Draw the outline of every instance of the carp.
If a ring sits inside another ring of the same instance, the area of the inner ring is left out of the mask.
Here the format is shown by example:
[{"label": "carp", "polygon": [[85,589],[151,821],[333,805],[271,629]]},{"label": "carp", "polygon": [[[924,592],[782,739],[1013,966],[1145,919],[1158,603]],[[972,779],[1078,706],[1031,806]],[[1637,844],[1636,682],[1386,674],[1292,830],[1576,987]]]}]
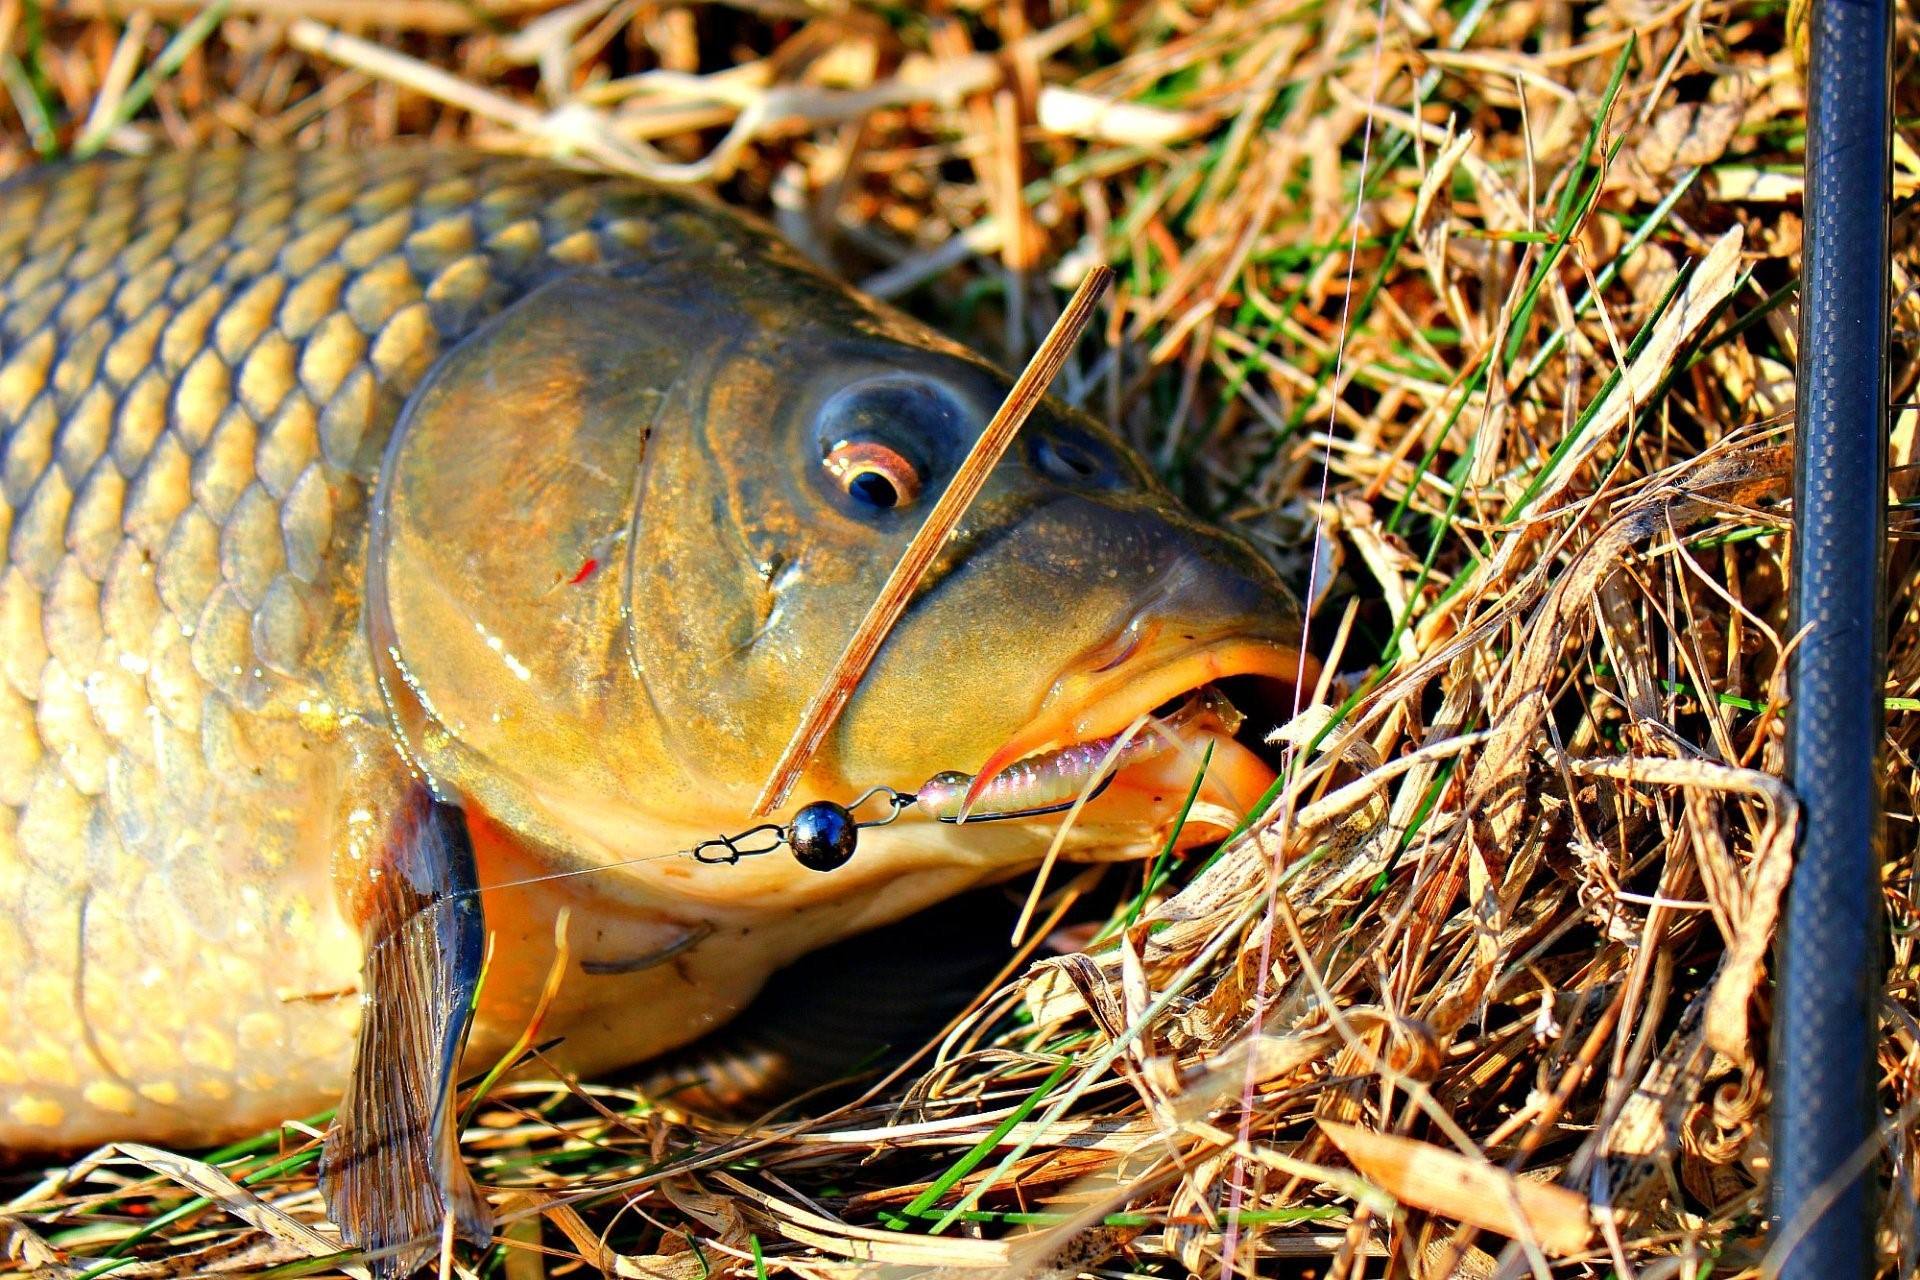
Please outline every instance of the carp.
[{"label": "carp", "polygon": [[[669,854],[743,825],[797,718],[924,515],[1008,390],[1008,377],[960,345],[824,275],[760,225],[697,196],[539,161],[396,146],[347,155],[212,151],[74,164],[26,174],[0,193],[0,1091],[0,1150],[36,1153],[118,1139],[207,1144],[338,1105],[322,1179],[343,1234],[401,1270],[435,1248],[443,1215],[484,1237],[486,1214],[459,1164],[448,1102],[458,1077],[513,1045],[561,965],[542,1029],[561,1068],[595,1073],[646,1059],[715,1029],[796,957],[1037,863],[1059,819],[952,823],[915,810],[862,834],[858,856],[826,875],[774,856],[720,866]],[[1097,746],[1186,698],[1157,732],[1211,752],[1205,797],[1244,812],[1273,774],[1195,694],[1230,678],[1291,690],[1308,677],[1297,610],[1279,577],[1247,543],[1186,513],[1130,449],[1086,415],[1050,399],[1038,409],[948,542],[800,782],[792,804],[942,777],[1016,778],[1023,760],[1056,798],[1090,775]],[[1131,750],[1067,835],[1067,857],[1135,857],[1160,847],[1193,775],[1194,752]]]}]

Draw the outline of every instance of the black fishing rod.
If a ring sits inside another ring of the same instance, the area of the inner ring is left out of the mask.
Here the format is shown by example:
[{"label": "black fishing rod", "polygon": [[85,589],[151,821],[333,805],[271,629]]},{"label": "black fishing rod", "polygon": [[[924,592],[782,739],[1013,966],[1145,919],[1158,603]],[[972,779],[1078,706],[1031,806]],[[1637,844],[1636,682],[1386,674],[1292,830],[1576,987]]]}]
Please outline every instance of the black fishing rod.
[{"label": "black fishing rod", "polygon": [[1888,411],[1888,326],[1892,15],[1890,0],[1812,0],[1796,412],[1792,594],[1794,629],[1805,634],[1792,660],[1786,772],[1801,801],[1799,847],[1781,930],[1773,1057],[1771,1273],[1788,1280],[1866,1280],[1873,1275],[1879,1136],[1876,1049],[1882,966],[1880,889]]}]

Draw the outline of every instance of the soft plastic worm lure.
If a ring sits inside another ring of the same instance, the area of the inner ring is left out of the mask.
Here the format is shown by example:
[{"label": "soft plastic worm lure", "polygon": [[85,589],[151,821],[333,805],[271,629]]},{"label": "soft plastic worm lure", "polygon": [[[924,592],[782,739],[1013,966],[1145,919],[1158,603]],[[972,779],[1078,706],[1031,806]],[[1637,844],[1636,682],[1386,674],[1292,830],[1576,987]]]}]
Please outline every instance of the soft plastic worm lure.
[{"label": "soft plastic worm lure", "polygon": [[[690,852],[699,862],[728,864],[789,846],[798,863],[822,873],[846,864],[857,848],[859,830],[891,823],[911,807],[946,823],[1003,821],[1041,816],[1070,810],[1084,792],[1090,801],[1105,791],[1121,768],[1169,750],[1169,733],[1205,716],[1217,717],[1230,732],[1238,729],[1242,717],[1226,700],[1208,691],[1193,697],[1154,724],[1150,731],[1126,738],[1113,735],[1030,756],[1005,768],[986,783],[970,809],[965,802],[975,776],[955,771],[937,773],[912,794],[882,785],[871,788],[847,806],[820,800],[802,807],[787,824],[763,824],[736,835],[707,840]],[[883,817],[862,821],[856,811],[878,796],[889,807]]]}]

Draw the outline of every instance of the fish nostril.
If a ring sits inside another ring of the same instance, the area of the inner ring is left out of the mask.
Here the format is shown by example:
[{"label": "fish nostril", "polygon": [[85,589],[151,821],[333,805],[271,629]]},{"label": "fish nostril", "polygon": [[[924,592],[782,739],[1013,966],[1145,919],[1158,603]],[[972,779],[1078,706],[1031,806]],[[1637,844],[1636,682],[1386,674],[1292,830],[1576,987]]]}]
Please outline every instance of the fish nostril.
[{"label": "fish nostril", "polygon": [[1036,460],[1044,474],[1063,484],[1078,484],[1099,476],[1103,469],[1099,460],[1087,450],[1070,441],[1048,437],[1041,441],[1036,451]]}]

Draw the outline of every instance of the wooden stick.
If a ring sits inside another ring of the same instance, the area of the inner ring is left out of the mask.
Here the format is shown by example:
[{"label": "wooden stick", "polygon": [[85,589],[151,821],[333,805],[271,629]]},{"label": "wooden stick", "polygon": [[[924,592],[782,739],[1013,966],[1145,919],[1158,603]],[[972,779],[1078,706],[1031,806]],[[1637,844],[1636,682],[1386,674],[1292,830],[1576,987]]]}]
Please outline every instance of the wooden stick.
[{"label": "wooden stick", "polygon": [[990,473],[1043,395],[1092,317],[1094,306],[1112,279],[1111,269],[1097,265],[1085,278],[902,555],[826,679],[807,706],[796,729],[753,808],[753,817],[764,817],[783,803],[843,710],[946,539],[982,489]]}]

